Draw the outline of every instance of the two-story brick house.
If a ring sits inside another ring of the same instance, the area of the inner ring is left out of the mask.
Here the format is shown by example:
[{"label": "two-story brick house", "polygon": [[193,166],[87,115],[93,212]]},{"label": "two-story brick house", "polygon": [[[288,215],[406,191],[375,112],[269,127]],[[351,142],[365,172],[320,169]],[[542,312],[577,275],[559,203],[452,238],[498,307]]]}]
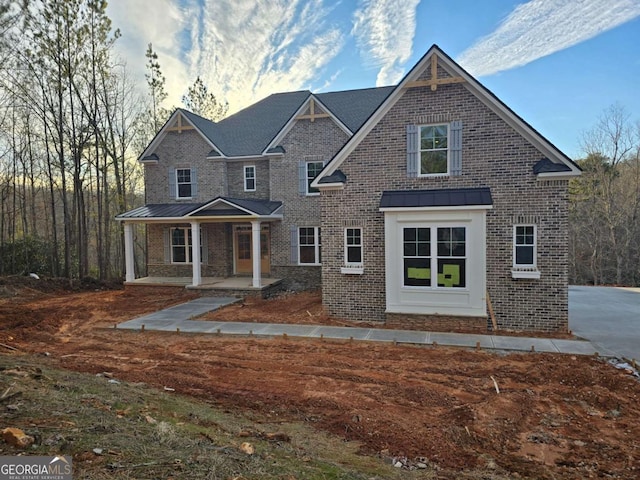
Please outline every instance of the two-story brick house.
[{"label": "two-story brick house", "polygon": [[190,277],[192,287],[201,287],[205,279],[250,275],[250,288],[262,289],[270,276],[289,288],[322,287],[324,305],[331,314],[346,318],[441,329],[488,329],[487,305],[490,297],[499,327],[523,330],[567,330],[567,184],[570,177],[581,174],[577,166],[434,45],[397,86],[316,94],[306,91],[273,95],[216,124],[184,110],[177,110],[140,157],[145,169],[147,205],[116,217],[124,222],[128,282],[134,282],[131,223],[146,223],[148,235],[148,274],[153,277]]}]

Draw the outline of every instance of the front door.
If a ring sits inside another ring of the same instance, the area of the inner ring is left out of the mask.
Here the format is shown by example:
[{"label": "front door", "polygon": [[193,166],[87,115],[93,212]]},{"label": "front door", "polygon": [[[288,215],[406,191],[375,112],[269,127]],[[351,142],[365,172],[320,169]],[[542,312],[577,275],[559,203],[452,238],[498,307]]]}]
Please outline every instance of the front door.
[{"label": "front door", "polygon": [[[234,230],[234,245],[235,267],[235,273],[242,275],[249,275],[253,273],[252,262],[252,235],[251,226],[237,226]],[[261,268],[262,275],[270,273],[270,237],[268,227],[266,226],[262,228],[260,236]]]}]

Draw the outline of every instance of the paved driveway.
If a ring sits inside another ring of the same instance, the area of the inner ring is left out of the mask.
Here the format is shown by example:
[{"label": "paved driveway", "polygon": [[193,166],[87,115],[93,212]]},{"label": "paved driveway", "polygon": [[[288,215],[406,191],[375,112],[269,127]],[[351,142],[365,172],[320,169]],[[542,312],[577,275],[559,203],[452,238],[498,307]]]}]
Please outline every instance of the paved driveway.
[{"label": "paved driveway", "polygon": [[602,353],[614,353],[620,356],[640,361],[640,288],[595,287],[591,286],[569,286],[569,328],[577,335],[587,339],[603,348]]}]

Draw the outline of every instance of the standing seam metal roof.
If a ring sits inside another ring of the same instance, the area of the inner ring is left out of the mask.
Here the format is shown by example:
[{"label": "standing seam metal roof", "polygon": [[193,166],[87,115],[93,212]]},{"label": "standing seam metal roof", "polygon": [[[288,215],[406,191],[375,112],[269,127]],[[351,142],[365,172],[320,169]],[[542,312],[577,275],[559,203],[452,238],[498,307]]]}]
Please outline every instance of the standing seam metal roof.
[{"label": "standing seam metal roof", "polygon": [[381,198],[380,208],[395,208],[406,207],[410,208],[423,207],[478,206],[487,206],[493,204],[490,190],[487,186],[478,188],[445,189],[431,190],[413,190],[391,191],[384,191]]}]

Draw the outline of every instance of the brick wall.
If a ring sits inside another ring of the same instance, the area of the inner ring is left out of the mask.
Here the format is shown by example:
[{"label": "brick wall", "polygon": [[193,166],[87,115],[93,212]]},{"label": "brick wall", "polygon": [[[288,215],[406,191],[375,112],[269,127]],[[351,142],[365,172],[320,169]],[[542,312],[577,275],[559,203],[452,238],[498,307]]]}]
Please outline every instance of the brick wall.
[{"label": "brick wall", "polygon": [[[567,292],[567,181],[537,181],[531,167],[544,156],[460,84],[440,86],[435,92],[426,87],[409,89],[340,167],[348,179],[344,191],[327,192],[322,195],[323,251],[322,284],[324,305],[332,315],[360,320],[385,321],[385,286],[384,215],[377,210],[383,190],[455,188],[487,186],[491,188],[494,204],[487,214],[487,285],[500,329],[547,331],[566,331],[568,327]],[[406,125],[455,121],[463,121],[462,175],[432,178],[408,178],[406,171]],[[519,216],[536,217],[538,228],[538,268],[542,274],[539,280],[512,279],[512,229]],[[343,230],[351,222],[362,222],[364,238],[364,275],[346,275],[339,273],[343,262]]]},{"label": "brick wall", "polygon": [[[227,166],[228,186],[228,196],[235,198],[266,199],[270,199],[270,168],[268,159],[249,161],[236,162],[238,161],[229,162]],[[244,166],[255,165],[256,181],[256,191],[253,192],[244,190]]]},{"label": "brick wall", "polygon": [[[233,274],[233,251],[230,225],[219,223],[213,224],[202,224],[201,229],[206,232],[207,261],[202,264],[202,276],[209,277],[225,277]],[[148,224],[147,229],[148,253],[148,275],[154,277],[192,277],[192,264],[174,264],[165,261],[165,248],[164,233],[171,226],[163,224]],[[190,226],[187,224],[176,224],[172,226]]]},{"label": "brick wall", "polygon": [[272,277],[285,279],[285,287],[291,289],[319,288],[321,279],[321,266],[299,266],[291,262],[291,245],[290,230],[291,226],[302,227],[313,227],[321,225],[320,196],[307,196],[299,194],[299,177],[298,166],[300,160],[321,160],[328,162],[349,137],[329,118],[314,120],[316,121],[302,120],[296,122],[281,143],[286,152],[283,156],[271,159],[270,170],[270,185],[271,199],[284,202],[284,221],[272,223],[271,233],[271,259]]},{"label": "brick wall", "polygon": [[[224,196],[228,194],[225,179],[227,172],[226,162],[219,160],[213,160],[205,158],[211,150],[210,145],[194,130],[179,132],[167,132],[166,136],[158,146],[155,151],[159,158],[158,164],[145,166],[145,181],[146,203],[203,202],[219,196]],[[197,196],[191,199],[183,200],[177,200],[169,195],[169,171],[173,168],[196,168],[198,187]]]}]

